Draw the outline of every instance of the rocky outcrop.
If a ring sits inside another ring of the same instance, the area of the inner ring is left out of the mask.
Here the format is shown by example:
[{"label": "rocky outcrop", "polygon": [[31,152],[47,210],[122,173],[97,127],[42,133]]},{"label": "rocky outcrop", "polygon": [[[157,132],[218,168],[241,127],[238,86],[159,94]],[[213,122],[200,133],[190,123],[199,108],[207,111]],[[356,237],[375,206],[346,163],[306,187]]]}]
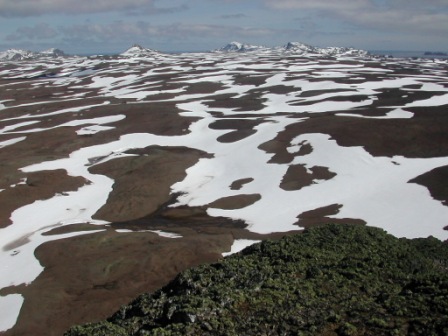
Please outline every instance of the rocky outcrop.
[{"label": "rocky outcrop", "polygon": [[448,330],[448,245],[434,238],[408,240],[395,238],[380,229],[358,225],[338,225],[333,224],[306,230],[303,234],[287,237],[275,242],[267,241],[247,248],[239,254],[227,258],[221,262],[188,270],[180,274],[169,284],[153,294],[144,294],[103,322],[74,327],[67,332],[65,336],[132,335],[365,335],[415,335],[446,334]]}]

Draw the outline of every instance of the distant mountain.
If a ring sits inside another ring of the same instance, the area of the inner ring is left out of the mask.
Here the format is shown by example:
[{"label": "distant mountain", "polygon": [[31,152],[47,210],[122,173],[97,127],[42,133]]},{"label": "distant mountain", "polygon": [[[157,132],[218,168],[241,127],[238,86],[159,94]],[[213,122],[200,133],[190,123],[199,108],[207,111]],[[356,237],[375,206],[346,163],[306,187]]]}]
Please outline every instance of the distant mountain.
[{"label": "distant mountain", "polygon": [[444,52],[435,52],[427,51],[423,54],[426,56],[442,56],[444,57],[448,56],[448,53]]},{"label": "distant mountain", "polygon": [[[271,48],[263,46],[240,43],[241,42],[231,42],[223,47],[213,51],[215,52],[234,53],[254,52],[273,53],[271,52],[313,56],[340,56],[363,57],[370,55],[367,51],[350,48],[340,47],[333,47],[321,48],[312,46],[299,42],[288,42],[285,46]],[[70,57],[60,49],[52,48],[47,50],[36,52],[27,50],[15,49],[10,49],[6,51],[0,52],[0,61],[15,61],[30,60],[46,58]],[[139,57],[144,58],[161,56],[165,54],[158,51],[143,47],[136,44],[117,56],[128,58]]]},{"label": "distant mountain", "polygon": [[344,47],[329,47],[321,48],[312,46],[299,42],[289,42],[282,48],[286,52],[297,54],[313,54],[325,56],[355,56],[364,57],[369,55],[368,51]]},{"label": "distant mountain", "polygon": [[343,47],[328,47],[326,48],[319,48],[319,52],[324,55],[333,56],[355,56],[364,57],[369,55],[368,51],[351,48]]},{"label": "distant mountain", "polygon": [[145,48],[137,44],[134,44],[134,45],[122,53],[121,52],[120,56],[131,57],[141,57],[158,55],[161,53],[153,49]]},{"label": "distant mountain", "polygon": [[264,50],[269,50],[269,48],[262,46],[255,45],[245,44],[238,42],[232,42],[219,49],[215,50],[215,52],[248,52]]},{"label": "distant mountain", "polygon": [[0,52],[0,60],[10,61],[14,61],[31,60],[43,58],[53,58],[64,57],[68,56],[61,49],[52,48],[47,50],[39,52],[35,52],[27,50],[15,49],[9,49],[6,51]]},{"label": "distant mountain", "polygon": [[299,42],[288,42],[285,46],[281,48],[277,48],[277,49],[290,52],[299,53],[319,53],[318,48]]},{"label": "distant mountain", "polygon": [[52,48],[38,53],[43,56],[56,57],[62,57],[69,56],[65,54],[64,51],[61,50],[56,48]]},{"label": "distant mountain", "polygon": [[331,47],[321,48],[312,46],[299,42],[289,42],[285,45],[281,47],[270,48],[261,46],[245,44],[238,42],[232,42],[221,48],[214,51],[217,52],[244,52],[265,51],[295,54],[302,55],[331,56],[356,56],[363,57],[369,55],[367,51],[343,47]]},{"label": "distant mountain", "polygon": [[14,49],[8,49],[8,50],[1,52],[0,53],[0,60],[18,61],[22,60],[31,59],[35,58],[37,54],[34,52],[26,50]]}]

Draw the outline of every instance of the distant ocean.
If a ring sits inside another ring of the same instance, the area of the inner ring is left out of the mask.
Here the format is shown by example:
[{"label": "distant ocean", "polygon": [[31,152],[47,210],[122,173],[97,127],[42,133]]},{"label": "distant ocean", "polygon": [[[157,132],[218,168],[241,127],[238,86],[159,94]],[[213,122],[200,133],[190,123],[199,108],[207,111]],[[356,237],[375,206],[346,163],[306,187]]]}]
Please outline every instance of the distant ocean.
[{"label": "distant ocean", "polygon": [[407,51],[387,50],[372,50],[368,51],[372,54],[377,55],[389,55],[398,58],[441,58],[445,59],[448,58],[448,56],[432,55],[425,55],[425,51]]}]

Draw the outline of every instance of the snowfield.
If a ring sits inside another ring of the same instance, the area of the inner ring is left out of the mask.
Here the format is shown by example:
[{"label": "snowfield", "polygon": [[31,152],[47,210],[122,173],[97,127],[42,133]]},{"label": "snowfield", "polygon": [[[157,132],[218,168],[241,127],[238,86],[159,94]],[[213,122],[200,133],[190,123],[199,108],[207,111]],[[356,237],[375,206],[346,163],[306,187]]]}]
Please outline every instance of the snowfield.
[{"label": "snowfield", "polygon": [[[214,53],[169,55],[136,49],[114,58],[69,58],[61,60],[36,60],[0,64],[0,154],[17,152],[23,165],[14,166],[14,155],[8,157],[13,170],[7,172],[11,178],[0,185],[0,195],[6,200],[14,188],[21,188],[19,179],[32,173],[64,169],[69,177],[81,177],[87,182],[82,187],[18,206],[9,215],[9,222],[0,223],[0,289],[32,283],[44,269],[34,255],[37,247],[51,241],[102,232],[114,223],[94,216],[107,203],[114,186],[114,178],[92,172],[88,169],[120,159],[139,156],[127,151],[155,146],[170,148],[183,147],[199,150],[208,154],[186,170],[186,177],[171,185],[171,194],[178,196],[167,208],[204,208],[209,216],[243,221],[250,232],[262,234],[292,231],[301,228],[300,214],[337,205],[337,212],[326,215],[327,219],[355,219],[383,229],[399,237],[412,238],[434,236],[442,240],[448,239],[448,205],[443,200],[434,198],[428,187],[410,181],[435,169],[448,166],[448,145],[440,135],[434,137],[433,144],[440,154],[432,156],[424,149],[409,156],[396,145],[397,152],[390,156],[387,142],[372,153],[372,144],[362,142],[353,128],[332,128],[332,135],[324,132],[329,123],[357,126],[360,121],[378,142],[377,125],[403,125],[401,129],[405,133],[418,128],[413,120],[434,115],[434,127],[446,127],[448,102],[448,66],[446,62],[426,60],[395,60],[353,56],[346,50],[342,56],[280,54],[246,45],[250,53]],[[167,120],[161,132],[127,131],[138,125],[142,106],[150,113],[163,105],[176,118],[190,120],[189,126],[171,133],[173,125]],[[65,155],[48,159],[26,151],[33,146],[33,139],[44,139],[55,131],[67,131],[67,139],[59,138],[57,148],[73,145],[75,149]],[[0,317],[0,332],[13,328],[25,299],[19,294],[0,295],[0,311],[9,313]],[[95,230],[45,235],[51,230],[74,224],[91,224],[99,227]],[[153,233],[165,238],[183,240],[182,235],[169,231],[116,229],[116,233],[140,232],[144,234]],[[236,206],[219,206],[221,201],[248,195],[255,197],[253,201]],[[257,239],[236,239],[230,253],[237,252]],[[421,137],[418,132],[409,136],[419,149]],[[286,173],[294,167],[304,170],[299,177]],[[281,187],[287,176],[294,188]],[[326,170],[328,176],[317,176],[315,169]],[[236,188],[230,186],[242,180],[249,181]],[[401,138],[400,127],[396,126],[396,137]],[[316,121],[322,119],[322,132]],[[351,145],[342,145],[343,141],[351,141]],[[134,125],[127,124],[132,116]],[[304,179],[310,182],[299,185]]]}]

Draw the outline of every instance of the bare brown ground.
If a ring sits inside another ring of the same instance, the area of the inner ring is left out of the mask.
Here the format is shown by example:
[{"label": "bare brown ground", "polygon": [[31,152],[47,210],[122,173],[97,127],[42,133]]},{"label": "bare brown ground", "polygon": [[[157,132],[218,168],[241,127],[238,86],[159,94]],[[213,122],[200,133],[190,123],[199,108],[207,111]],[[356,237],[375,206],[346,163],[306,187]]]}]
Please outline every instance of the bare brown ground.
[{"label": "bare brown ground", "polygon": [[215,201],[209,204],[208,207],[212,208],[227,209],[231,210],[232,209],[238,209],[246,207],[253,204],[261,199],[261,195],[257,194],[253,194],[249,195],[242,194],[242,195],[231,196],[222,198]]},{"label": "bare brown ground", "polygon": [[238,141],[250,136],[256,133],[255,127],[264,122],[262,119],[256,120],[246,120],[241,118],[239,119],[227,118],[229,119],[221,119],[214,122],[209,125],[210,129],[227,130],[231,131],[217,138],[217,141],[224,143],[229,143]]},{"label": "bare brown ground", "polygon": [[284,140],[284,133],[282,132],[274,139],[264,143],[257,147],[262,150],[268,153],[272,153],[273,155],[269,162],[270,163],[286,164],[291,162],[294,159],[295,155],[287,151],[287,147],[290,145],[290,141],[292,138],[288,142]]},{"label": "bare brown ground", "polygon": [[287,191],[298,190],[302,188],[313,184],[317,182],[316,180],[328,180],[337,175],[329,171],[327,167],[321,167],[315,166],[308,169],[303,165],[299,164],[300,165],[290,165],[280,184],[280,188]]},{"label": "bare brown ground", "polygon": [[228,94],[223,94],[221,95],[215,95],[213,101],[206,102],[208,107],[213,108],[230,108],[240,112],[251,111],[258,111],[264,108],[266,106],[262,103],[267,99],[262,98],[260,94],[253,94],[242,97],[235,98],[236,95]]},{"label": "bare brown ground", "polygon": [[416,183],[424,186],[428,188],[433,198],[441,201],[444,205],[448,206],[448,166],[444,166],[432,170],[420,176],[409,181],[411,183]]},{"label": "bare brown ground", "polygon": [[235,130],[237,131],[232,131],[221,136],[217,138],[217,141],[224,143],[231,143],[239,141],[248,137],[256,133],[256,130]]},{"label": "bare brown ground", "polygon": [[[297,231],[264,235],[248,232],[245,223],[207,216],[207,207],[169,207],[176,201],[176,195],[170,195],[169,185],[185,176],[185,170],[207,154],[185,148],[148,147],[133,152],[139,156],[117,159],[91,168],[92,172],[105,174],[115,179],[114,189],[107,204],[95,216],[116,221],[102,232],[49,242],[37,248],[36,256],[45,268],[42,274],[29,286],[11,287],[1,290],[0,294],[21,293],[26,298],[18,322],[5,336],[40,335],[60,335],[72,325],[103,319],[140,293],[156,290],[173,278],[178,272],[195,265],[220,259],[221,253],[229,251],[234,239],[276,239],[286,234],[298,233],[300,228],[331,222],[366,224],[360,219],[333,219],[328,217],[338,213],[341,205],[333,204],[298,215]],[[210,113],[221,120],[212,124],[210,128],[230,130],[218,140],[230,143],[251,135],[268,114],[257,120],[241,120],[264,107],[263,90],[255,88],[242,97],[212,94],[225,86],[206,82],[184,85],[178,75],[157,71],[151,80],[160,82],[150,86],[162,92],[146,98],[151,102],[101,97],[97,90],[82,88],[91,78],[69,87],[45,85],[49,80],[0,80],[2,99],[14,99],[4,105],[35,103],[39,104],[1,110],[3,119],[52,112],[67,108],[109,102],[111,104],[49,117],[34,117],[26,120],[38,120],[39,124],[21,127],[21,131],[38,127],[54,127],[72,120],[122,114],[127,118],[109,125],[117,128],[91,135],[77,136],[76,130],[83,127],[61,127],[37,133],[28,133],[25,141],[3,148],[0,152],[0,189],[5,189],[0,195],[0,220],[9,218],[15,199],[17,207],[38,199],[50,197],[55,193],[74,190],[88,181],[69,177],[62,171],[26,174],[17,170],[30,164],[63,158],[79,148],[111,142],[128,133],[151,133],[159,135],[185,135],[194,118],[180,117],[176,103],[160,103],[155,100],[175,98],[175,94],[162,91],[181,88],[190,94],[201,93],[210,95],[207,99],[210,107],[232,108],[238,112],[238,118],[217,113]],[[362,146],[373,155],[420,157],[448,156],[448,123],[447,106],[410,109],[416,117],[405,120],[379,120],[344,117],[334,117],[334,113],[310,114],[288,114],[276,111],[291,118],[310,118],[289,126],[272,140],[260,145],[259,149],[273,154],[270,163],[289,163],[297,156],[312,153],[311,145],[304,143],[298,153],[289,153],[287,149],[292,139],[301,134],[312,133],[327,133],[342,146]],[[378,93],[378,98],[371,106],[348,112],[370,116],[383,115],[389,111],[381,106],[398,106],[420,99],[428,98],[431,94],[393,89],[385,89]],[[285,189],[295,190],[317,179],[329,179],[333,174],[324,167],[313,167],[310,173],[297,166],[292,166],[281,183]],[[426,186],[434,198],[447,202],[446,167],[434,170],[411,181]],[[263,85],[273,73],[271,69],[261,70],[257,76],[246,76],[243,68],[235,70],[235,85]],[[241,207],[257,200],[257,195],[219,199],[214,205],[223,208]],[[337,82],[347,84],[381,80],[389,75],[355,73],[355,78],[333,79]],[[85,224],[54,229],[51,234],[100,228]],[[268,89],[278,94],[299,93],[301,89],[288,87],[287,83]],[[390,67],[399,74],[417,75],[422,72],[407,65]],[[144,230],[160,230],[181,235],[178,239],[164,238],[150,232],[136,232]],[[232,182],[231,189],[238,190],[253,179],[247,178]],[[302,92],[298,97],[303,99],[333,90]],[[84,98],[68,100],[57,97],[84,93]],[[302,79],[311,73],[287,74],[289,79]],[[26,177],[30,185],[9,187]],[[289,57],[291,62],[309,62],[303,57]],[[206,74],[208,70],[190,70],[189,74]],[[116,228],[137,231],[132,233],[117,233]],[[364,97],[340,97],[339,100],[358,100]],[[110,65],[104,63],[96,67],[106,71]],[[0,127],[12,125],[14,121],[3,121]],[[320,63],[335,64],[331,59]],[[322,78],[308,79],[318,83]]]},{"label": "bare brown ground", "polygon": [[93,166],[90,170],[92,173],[109,176],[115,181],[112,190],[106,203],[95,215],[96,218],[113,222],[126,221],[140,218],[155,212],[160,206],[168,201],[170,197],[171,187],[175,182],[183,180],[186,175],[185,170],[197,162],[202,157],[206,157],[205,153],[188,148],[152,146],[144,149],[127,151],[131,154],[138,154],[138,156],[124,157]]},{"label": "bare brown ground", "polygon": [[[2,295],[20,293],[25,297],[18,324],[12,329],[4,333],[5,336],[46,335],[60,335],[73,324],[91,322],[108,317],[122,305],[128,302],[141,293],[154,291],[167,283],[184,269],[204,263],[214,262],[222,258],[221,253],[229,250],[234,239],[277,239],[286,234],[292,234],[300,231],[267,235],[261,235],[247,231],[244,224],[226,219],[208,217],[202,210],[179,212],[173,217],[173,210],[164,206],[154,214],[137,220],[114,224],[110,227],[77,226],[54,229],[54,233],[60,233],[87,229],[106,228],[104,232],[50,242],[40,246],[36,252],[36,256],[45,268],[43,273],[29,286],[10,287],[0,291]],[[183,238],[174,239],[161,237],[151,232],[117,233],[114,229],[141,230],[160,230],[178,234]]]},{"label": "bare brown ground", "polygon": [[[232,235],[223,233],[209,234],[196,233],[179,239],[162,238],[153,233],[117,233],[111,228],[104,232],[46,243],[37,249],[36,255],[46,270],[30,285],[17,288],[10,288],[9,292],[20,293],[26,298],[20,314],[18,324],[4,335],[60,335],[73,324],[99,320],[110,315],[121,306],[143,292],[154,291],[165,284],[179,272],[187,268],[207,262],[212,262],[220,258],[220,252],[231,249]],[[3,295],[9,291],[2,290]]]},{"label": "bare brown ground", "polygon": [[351,224],[360,225],[365,225],[366,223],[362,220],[358,219],[348,218],[337,219],[328,217],[329,216],[337,214],[342,205],[336,204],[331,205],[319,208],[309,211],[303,213],[298,216],[298,220],[296,224],[304,228],[309,228],[315,226],[331,223]]},{"label": "bare brown ground", "polygon": [[[43,171],[24,174],[26,180],[24,184],[19,184],[0,193],[0,202],[1,206],[0,213],[0,228],[3,228],[11,224],[10,216],[13,211],[22,206],[32,203],[37,199],[41,200],[51,198],[57,193],[62,193],[76,190],[88,182],[80,177],[68,177],[66,170],[54,170],[52,171]],[[12,176],[3,176],[2,182],[10,182],[10,184],[16,183],[17,177],[13,179]]]},{"label": "bare brown ground", "polygon": [[291,124],[273,140],[258,147],[272,153],[278,148],[284,148],[276,157],[275,162],[289,163],[295,155],[283,152],[295,137],[302,134],[313,133],[329,134],[340,146],[362,146],[370,153],[375,156],[389,156],[400,155],[412,158],[418,157],[423,158],[448,156],[448,115],[445,111],[448,106],[437,107],[415,108],[411,109],[416,115],[410,119],[370,119],[347,117],[335,117],[331,115],[324,115],[311,118],[299,123]]},{"label": "bare brown ground", "polygon": [[251,178],[244,178],[246,179],[242,179],[234,181],[230,186],[230,189],[233,190],[240,190],[244,185],[253,181],[255,179]]},{"label": "bare brown ground", "polygon": [[[244,224],[221,218],[211,218],[206,215],[205,208],[169,208],[169,204],[175,201],[175,196],[170,196],[170,186],[185,176],[185,170],[207,154],[195,150],[184,148],[166,148],[153,146],[146,148],[132,150],[128,153],[138,155],[114,160],[92,167],[90,171],[113,177],[116,183],[106,206],[97,213],[98,218],[119,221],[104,232],[49,242],[39,247],[35,255],[46,269],[31,285],[6,288],[1,291],[1,295],[20,293],[25,299],[18,322],[14,328],[4,333],[5,336],[15,335],[60,335],[73,324],[93,321],[105,318],[131,299],[143,292],[156,290],[173,278],[180,271],[199,264],[218,260],[223,252],[229,251],[234,238],[256,239],[277,238],[285,234],[259,235],[247,231]],[[107,132],[89,137],[79,137],[69,128],[45,131],[46,138],[35,137],[36,142],[12,145],[3,149],[13,151],[15,146],[24,146],[14,165],[18,167],[30,163],[34,160],[43,161],[62,157],[81,146],[98,141],[102,142],[117,136]],[[19,188],[36,188],[34,194],[26,195],[39,200],[55,192],[71,190],[86,182],[66,176],[64,171],[25,174],[30,184]],[[118,233],[113,229],[140,230],[161,230],[179,234],[183,238],[175,239],[164,238],[150,232]],[[237,207],[246,202],[254,202],[260,196],[250,194],[247,199],[220,200],[216,206]],[[79,225],[54,229],[52,234],[99,228]],[[173,127],[159,132],[177,133],[183,131]],[[66,141],[69,134],[73,134],[73,141]],[[140,127],[124,123],[123,127]],[[6,171],[13,171],[11,164]],[[11,195],[4,191],[0,195]],[[249,183],[249,179],[239,183]],[[100,111],[95,110],[97,115],[101,115]],[[51,148],[58,148],[52,153]],[[154,119],[157,124],[157,114]]]}]

